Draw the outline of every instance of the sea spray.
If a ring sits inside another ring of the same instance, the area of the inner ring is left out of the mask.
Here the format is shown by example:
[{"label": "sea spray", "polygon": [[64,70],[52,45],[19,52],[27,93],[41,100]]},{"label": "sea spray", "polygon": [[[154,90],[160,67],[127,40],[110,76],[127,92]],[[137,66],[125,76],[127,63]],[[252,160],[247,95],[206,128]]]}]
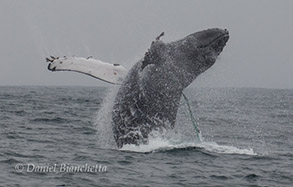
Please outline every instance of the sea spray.
[{"label": "sea spray", "polygon": [[[232,146],[224,145],[219,145],[215,142],[207,142],[203,140],[201,132],[195,133],[194,125],[191,120],[192,120],[190,115],[191,109],[189,110],[186,104],[186,99],[185,102],[182,102],[179,108],[177,116],[177,121],[174,129],[161,132],[154,131],[149,134],[149,139],[147,144],[138,145],[130,144],[125,145],[119,150],[123,151],[140,152],[146,153],[149,152],[158,152],[172,150],[176,149],[193,148],[201,148],[206,151],[223,154],[235,154],[256,155],[252,148],[243,149]],[[117,93],[119,88],[118,86],[108,88],[106,96],[103,101],[102,106],[98,112],[95,120],[95,124],[97,129],[97,142],[99,147],[107,149],[117,149],[112,130],[112,112],[115,99]]]},{"label": "sea spray", "polygon": [[97,116],[95,120],[95,125],[97,129],[97,140],[99,147],[104,148],[110,148],[112,149],[117,147],[114,138],[112,130],[112,113],[113,107],[115,100],[115,98],[119,88],[118,86],[113,86],[109,88],[108,88],[107,92],[106,97],[105,97],[101,107],[97,113]]}]

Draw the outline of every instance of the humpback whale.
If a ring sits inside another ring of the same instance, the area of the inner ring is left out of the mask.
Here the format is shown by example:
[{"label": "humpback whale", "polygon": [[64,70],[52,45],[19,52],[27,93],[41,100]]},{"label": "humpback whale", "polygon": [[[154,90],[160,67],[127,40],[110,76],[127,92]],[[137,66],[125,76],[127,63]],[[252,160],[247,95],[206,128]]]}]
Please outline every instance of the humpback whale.
[{"label": "humpback whale", "polygon": [[74,71],[86,74],[113,84],[119,84],[120,86],[114,102],[112,113],[112,127],[114,138],[119,149],[127,144],[146,144],[150,133],[155,130],[160,132],[174,128],[177,112],[182,94],[184,89],[193,82],[195,78],[208,69],[213,66],[218,56],[223,50],[229,38],[229,32],[225,29],[214,28],[197,32],[189,35],[177,41],[166,43],[159,39],[165,34],[159,35],[153,42],[143,58],[139,61],[128,71],[119,64],[111,64],[90,58],[80,58],[72,57],[54,58],[56,57],[47,58],[47,62],[49,62],[48,69],[52,71]]}]

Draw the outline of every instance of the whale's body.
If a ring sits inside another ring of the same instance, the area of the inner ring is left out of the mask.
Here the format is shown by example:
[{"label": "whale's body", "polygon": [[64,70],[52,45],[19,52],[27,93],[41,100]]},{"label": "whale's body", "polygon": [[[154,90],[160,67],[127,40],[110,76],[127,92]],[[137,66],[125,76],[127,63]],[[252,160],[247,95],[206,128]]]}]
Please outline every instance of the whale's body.
[{"label": "whale's body", "polygon": [[[154,130],[160,131],[173,128],[175,124],[177,112],[181,96],[184,89],[191,84],[194,79],[209,68],[215,63],[217,57],[222,51],[229,37],[228,31],[220,29],[208,29],[190,35],[180,40],[169,43],[165,43],[158,39],[153,42],[145,57],[133,66],[124,79],[117,93],[114,104],[112,114],[112,127],[115,140],[119,149],[125,144],[140,144],[147,143],[149,134]],[[52,64],[54,61],[48,65],[48,70],[56,70],[57,65]],[[68,61],[68,65],[65,69],[59,68],[61,70],[70,70],[71,61]],[[79,67],[73,71],[89,74],[89,72],[78,71]],[[58,65],[64,66],[64,63],[58,63]],[[102,79],[99,73],[96,77]],[[114,75],[118,74],[114,71]]]},{"label": "whale's body", "polygon": [[[161,41],[157,41],[153,42],[149,51],[143,59],[133,66],[129,72],[118,92],[112,114],[112,118],[114,137],[119,148],[126,144],[139,144],[147,142],[149,133],[154,130],[160,131],[166,129],[171,129],[175,126],[176,116],[183,90],[200,74],[206,70],[214,64],[216,58],[223,48],[228,39],[228,31],[217,29],[211,29],[190,35],[183,39],[178,41],[166,44]],[[204,45],[198,40],[210,40],[204,41]]]}]

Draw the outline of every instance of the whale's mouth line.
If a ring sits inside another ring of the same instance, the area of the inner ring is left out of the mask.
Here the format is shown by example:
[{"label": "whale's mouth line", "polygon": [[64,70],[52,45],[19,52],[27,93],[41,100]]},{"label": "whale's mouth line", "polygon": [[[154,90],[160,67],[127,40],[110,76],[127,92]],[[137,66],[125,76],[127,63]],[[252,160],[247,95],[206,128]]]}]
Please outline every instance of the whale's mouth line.
[{"label": "whale's mouth line", "polygon": [[[221,35],[216,38],[209,43],[205,45],[200,46],[197,48],[203,49],[208,47],[220,40],[224,38],[229,38],[229,33],[225,33]],[[226,43],[225,41],[224,45],[224,47]]]}]

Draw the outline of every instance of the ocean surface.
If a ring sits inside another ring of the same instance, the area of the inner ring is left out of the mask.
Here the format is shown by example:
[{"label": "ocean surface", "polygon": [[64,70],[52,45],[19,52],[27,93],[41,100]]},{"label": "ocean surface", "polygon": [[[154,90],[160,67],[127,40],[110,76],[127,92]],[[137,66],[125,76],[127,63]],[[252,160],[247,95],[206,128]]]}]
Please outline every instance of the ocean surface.
[{"label": "ocean surface", "polygon": [[120,151],[116,148],[110,125],[111,104],[115,96],[115,88],[94,87],[0,87],[0,186],[153,186],[266,186],[270,187],[293,186],[293,90],[245,88],[189,88],[185,92],[191,106],[196,123],[201,130],[200,139],[196,135],[186,102],[182,99],[177,118],[177,123],[174,130],[163,135],[154,132],[150,138],[148,145],[136,146],[124,146]]}]

